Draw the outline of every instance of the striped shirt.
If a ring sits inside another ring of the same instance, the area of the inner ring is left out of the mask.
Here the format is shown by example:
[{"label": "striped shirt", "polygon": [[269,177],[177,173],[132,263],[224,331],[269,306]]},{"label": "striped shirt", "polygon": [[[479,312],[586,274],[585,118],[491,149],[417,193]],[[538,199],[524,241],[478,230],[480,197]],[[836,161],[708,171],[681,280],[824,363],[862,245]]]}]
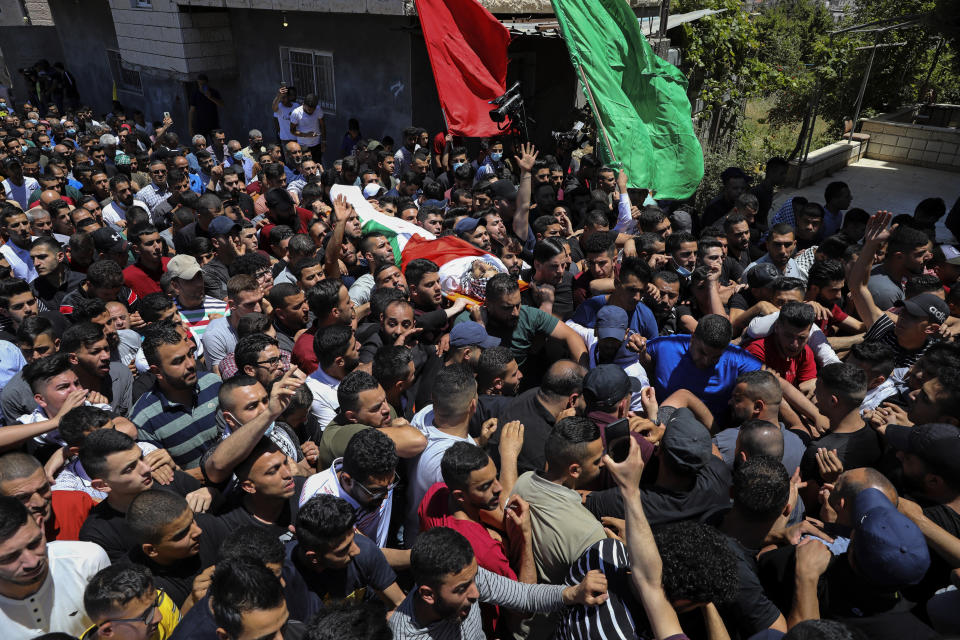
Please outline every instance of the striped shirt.
[{"label": "striped shirt", "polygon": [[863,342],[878,342],[889,345],[896,353],[895,368],[910,367],[920,359],[930,345],[938,342],[940,338],[928,338],[921,348],[914,350],[908,350],[901,346],[897,339],[895,330],[896,324],[885,312],[879,316],[864,336]]},{"label": "striped shirt", "polygon": [[220,430],[218,423],[218,396],[221,380],[216,374],[199,372],[194,392],[194,405],[189,407],[168,400],[157,385],[137,400],[129,417],[138,429],[137,439],[167,449],[176,464],[184,469],[190,469],[198,466],[204,451],[217,441]]},{"label": "striped shirt", "polygon": [[[479,567],[475,580],[479,593],[479,602],[501,606],[511,610],[527,614],[552,612],[563,608],[562,592],[567,585],[525,584],[498,575]],[[396,640],[481,640],[486,637],[482,627],[480,607],[472,606],[466,618],[462,622],[446,619],[438,621],[426,627],[420,626],[415,617],[414,598],[418,597],[418,589],[413,588],[388,621]]]},{"label": "striped shirt", "polygon": [[174,299],[178,310],[185,323],[192,328],[197,337],[202,338],[204,332],[211,321],[215,319],[226,315],[226,303],[222,300],[205,295],[202,306],[194,309],[186,309],[182,305],[178,297]]}]

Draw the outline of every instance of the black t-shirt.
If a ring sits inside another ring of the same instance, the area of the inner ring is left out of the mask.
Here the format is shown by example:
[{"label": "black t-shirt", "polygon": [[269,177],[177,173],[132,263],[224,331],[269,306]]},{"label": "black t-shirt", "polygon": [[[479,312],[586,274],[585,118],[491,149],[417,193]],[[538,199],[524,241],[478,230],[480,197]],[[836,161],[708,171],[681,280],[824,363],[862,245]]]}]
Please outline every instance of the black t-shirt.
[{"label": "black t-shirt", "polygon": [[373,592],[381,592],[396,581],[396,575],[389,565],[383,553],[375,543],[361,534],[355,534],[354,540],[360,551],[345,568],[315,570],[302,559],[298,541],[287,543],[286,558],[282,574],[285,584],[285,596],[291,618],[308,620],[323,607],[326,602],[346,599],[361,601],[374,597]]},{"label": "black t-shirt", "polygon": [[[125,519],[125,514],[118,511],[108,504],[107,500],[103,500],[91,509],[79,533],[78,540],[96,543],[104,549],[111,561],[115,562],[127,554],[133,546],[133,534]],[[174,478],[170,485],[161,485],[154,483],[152,490],[163,490],[172,491],[182,496],[201,488],[200,482],[191,476],[181,471],[174,471]]]},{"label": "black t-shirt", "polygon": [[[818,582],[818,597],[821,616],[826,619],[833,619],[860,630],[871,640],[924,640],[940,636],[909,611],[915,605],[898,591],[879,587],[855,574],[846,553],[831,558],[830,565]],[[759,578],[766,594],[781,611],[789,611],[792,606],[795,578],[795,547],[787,546],[763,554],[758,558]]]},{"label": "black t-shirt", "polygon": [[[904,590],[913,601],[924,601],[928,599],[938,590],[951,584],[950,577],[952,565],[931,547],[929,551],[931,562],[930,566],[926,574],[919,584]],[[923,509],[924,515],[954,537],[960,537],[960,515],[950,507],[946,505],[935,505]]]},{"label": "black t-shirt", "polygon": [[[194,117],[194,128],[198,133],[208,134],[211,130],[219,127],[219,119],[218,106],[198,89],[195,89],[192,93],[189,100],[189,106],[196,109]],[[211,96],[219,100],[221,96],[218,90],[208,86],[207,88]]]},{"label": "black t-shirt", "polygon": [[822,484],[816,459],[816,453],[818,448],[836,449],[844,470],[866,467],[874,467],[882,455],[882,451],[877,433],[867,426],[851,433],[829,433],[817,439],[811,441],[801,461],[800,469],[802,479],[813,479]]},{"label": "black t-shirt", "polygon": [[217,526],[216,519],[212,516],[202,513],[196,515],[196,521],[203,531],[199,541],[200,546],[197,554],[170,565],[160,565],[146,556],[140,547],[134,547],[119,561],[137,564],[149,568],[154,577],[155,586],[165,591],[179,608],[190,594],[195,577],[206,568],[215,564],[220,545],[225,536],[216,534]]},{"label": "black t-shirt", "polygon": [[[707,513],[729,504],[729,488],[732,483],[731,474],[724,462],[719,458],[711,456],[709,461],[698,473],[694,486],[690,491],[675,491],[656,486],[642,487],[642,502],[647,519],[652,526],[687,520],[695,520]],[[585,506],[597,519],[606,516],[624,519],[625,511],[622,495],[618,486],[610,489],[592,492],[587,497]]]},{"label": "black t-shirt", "polygon": [[[500,426],[509,421],[518,420],[524,425],[524,435],[523,444],[517,462],[519,475],[531,470],[541,472],[545,469],[544,443],[551,432],[555,423],[554,415],[544,407],[537,398],[539,386],[523,392],[514,398],[501,398],[482,401],[478,403],[477,420],[479,424],[491,417],[498,417]],[[487,446],[488,452],[499,466],[499,429],[492,434]]]},{"label": "black t-shirt", "polygon": [[[553,309],[553,314],[566,322],[573,315],[575,308],[573,293],[573,275],[569,272],[564,272],[559,284],[555,285]],[[536,308],[540,307],[535,299],[532,286],[521,293],[521,303]],[[533,277],[533,269],[521,272],[521,279],[527,282],[531,282]]]},{"label": "black t-shirt", "polygon": [[288,500],[277,522],[270,524],[263,522],[252,515],[242,504],[242,491],[232,506],[217,518],[219,527],[225,527],[231,532],[245,526],[256,526],[265,529],[277,537],[280,541],[286,543],[294,537],[288,527],[295,522],[299,507],[298,503],[300,493],[307,478],[300,476],[294,476],[295,488],[293,494]]}]

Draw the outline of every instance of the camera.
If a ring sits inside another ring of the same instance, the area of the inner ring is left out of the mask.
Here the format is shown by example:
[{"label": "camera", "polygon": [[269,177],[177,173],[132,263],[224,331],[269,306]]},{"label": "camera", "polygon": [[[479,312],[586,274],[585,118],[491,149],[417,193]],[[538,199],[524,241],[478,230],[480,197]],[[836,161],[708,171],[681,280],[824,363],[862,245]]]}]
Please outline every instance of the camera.
[{"label": "camera", "polygon": [[503,122],[509,118],[515,117],[523,108],[523,99],[520,90],[520,82],[515,82],[504,94],[489,102],[497,107],[489,112],[490,118],[495,122],[499,123]]}]

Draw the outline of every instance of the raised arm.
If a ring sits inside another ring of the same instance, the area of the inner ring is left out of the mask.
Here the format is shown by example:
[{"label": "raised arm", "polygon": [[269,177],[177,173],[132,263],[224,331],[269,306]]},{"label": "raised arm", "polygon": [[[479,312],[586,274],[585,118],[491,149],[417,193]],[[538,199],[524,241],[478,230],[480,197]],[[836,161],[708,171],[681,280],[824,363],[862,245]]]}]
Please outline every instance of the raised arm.
[{"label": "raised arm", "polygon": [[624,462],[616,463],[606,454],[602,461],[621,490],[625,509],[626,543],[631,564],[631,579],[633,586],[643,605],[655,638],[660,640],[683,633],[676,611],[665,594],[662,583],[662,560],[641,503],[640,480],[644,466],[639,445],[631,438],[628,457]]},{"label": "raised arm", "polygon": [[572,329],[562,322],[558,322],[550,335],[553,338],[564,341],[570,353],[570,359],[580,364],[585,367],[588,365],[588,352],[584,340]]},{"label": "raised arm", "polygon": [[334,226],[324,257],[324,273],[326,278],[331,279],[340,278],[339,258],[341,254],[346,222],[349,215],[348,204],[344,196],[340,195],[334,200],[332,213]]},{"label": "raised arm", "polygon": [[632,204],[627,190],[628,177],[625,171],[621,168],[618,173],[617,178],[617,185],[619,194],[618,201],[618,218],[613,230],[619,232],[624,232],[629,231],[633,221],[632,212]]},{"label": "raised arm", "polygon": [[204,464],[204,470],[207,478],[214,484],[223,482],[230,478],[234,468],[250,455],[256,445],[260,441],[268,427],[279,417],[289,404],[296,390],[305,383],[305,379],[296,366],[292,366],[273,386],[267,408],[259,415],[240,427],[219,443]]},{"label": "raised arm", "polygon": [[379,430],[389,437],[395,443],[397,454],[400,458],[411,458],[417,456],[426,448],[427,440],[423,433],[402,419],[396,419],[388,426],[379,428]]},{"label": "raised arm", "polygon": [[857,260],[850,270],[847,280],[853,302],[865,328],[869,329],[884,312],[875,303],[867,285],[871,267],[878,249],[890,236],[890,231],[887,227],[893,215],[886,211],[878,211],[867,223],[862,250]]},{"label": "raised arm", "polygon": [[522,243],[526,244],[529,234],[529,213],[532,190],[532,172],[538,153],[533,144],[528,143],[521,145],[521,155],[515,158],[518,166],[521,170],[520,183],[516,199],[515,211],[513,221],[513,230]]}]

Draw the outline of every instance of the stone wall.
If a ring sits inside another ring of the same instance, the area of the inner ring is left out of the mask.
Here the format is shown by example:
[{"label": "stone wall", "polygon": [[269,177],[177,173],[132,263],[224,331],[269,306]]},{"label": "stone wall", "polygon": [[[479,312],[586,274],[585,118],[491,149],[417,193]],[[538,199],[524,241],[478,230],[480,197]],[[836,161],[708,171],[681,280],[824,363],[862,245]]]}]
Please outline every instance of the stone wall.
[{"label": "stone wall", "polygon": [[955,171],[960,171],[960,130],[949,128],[868,119],[862,121],[861,133],[870,135],[870,143],[866,158]]}]

